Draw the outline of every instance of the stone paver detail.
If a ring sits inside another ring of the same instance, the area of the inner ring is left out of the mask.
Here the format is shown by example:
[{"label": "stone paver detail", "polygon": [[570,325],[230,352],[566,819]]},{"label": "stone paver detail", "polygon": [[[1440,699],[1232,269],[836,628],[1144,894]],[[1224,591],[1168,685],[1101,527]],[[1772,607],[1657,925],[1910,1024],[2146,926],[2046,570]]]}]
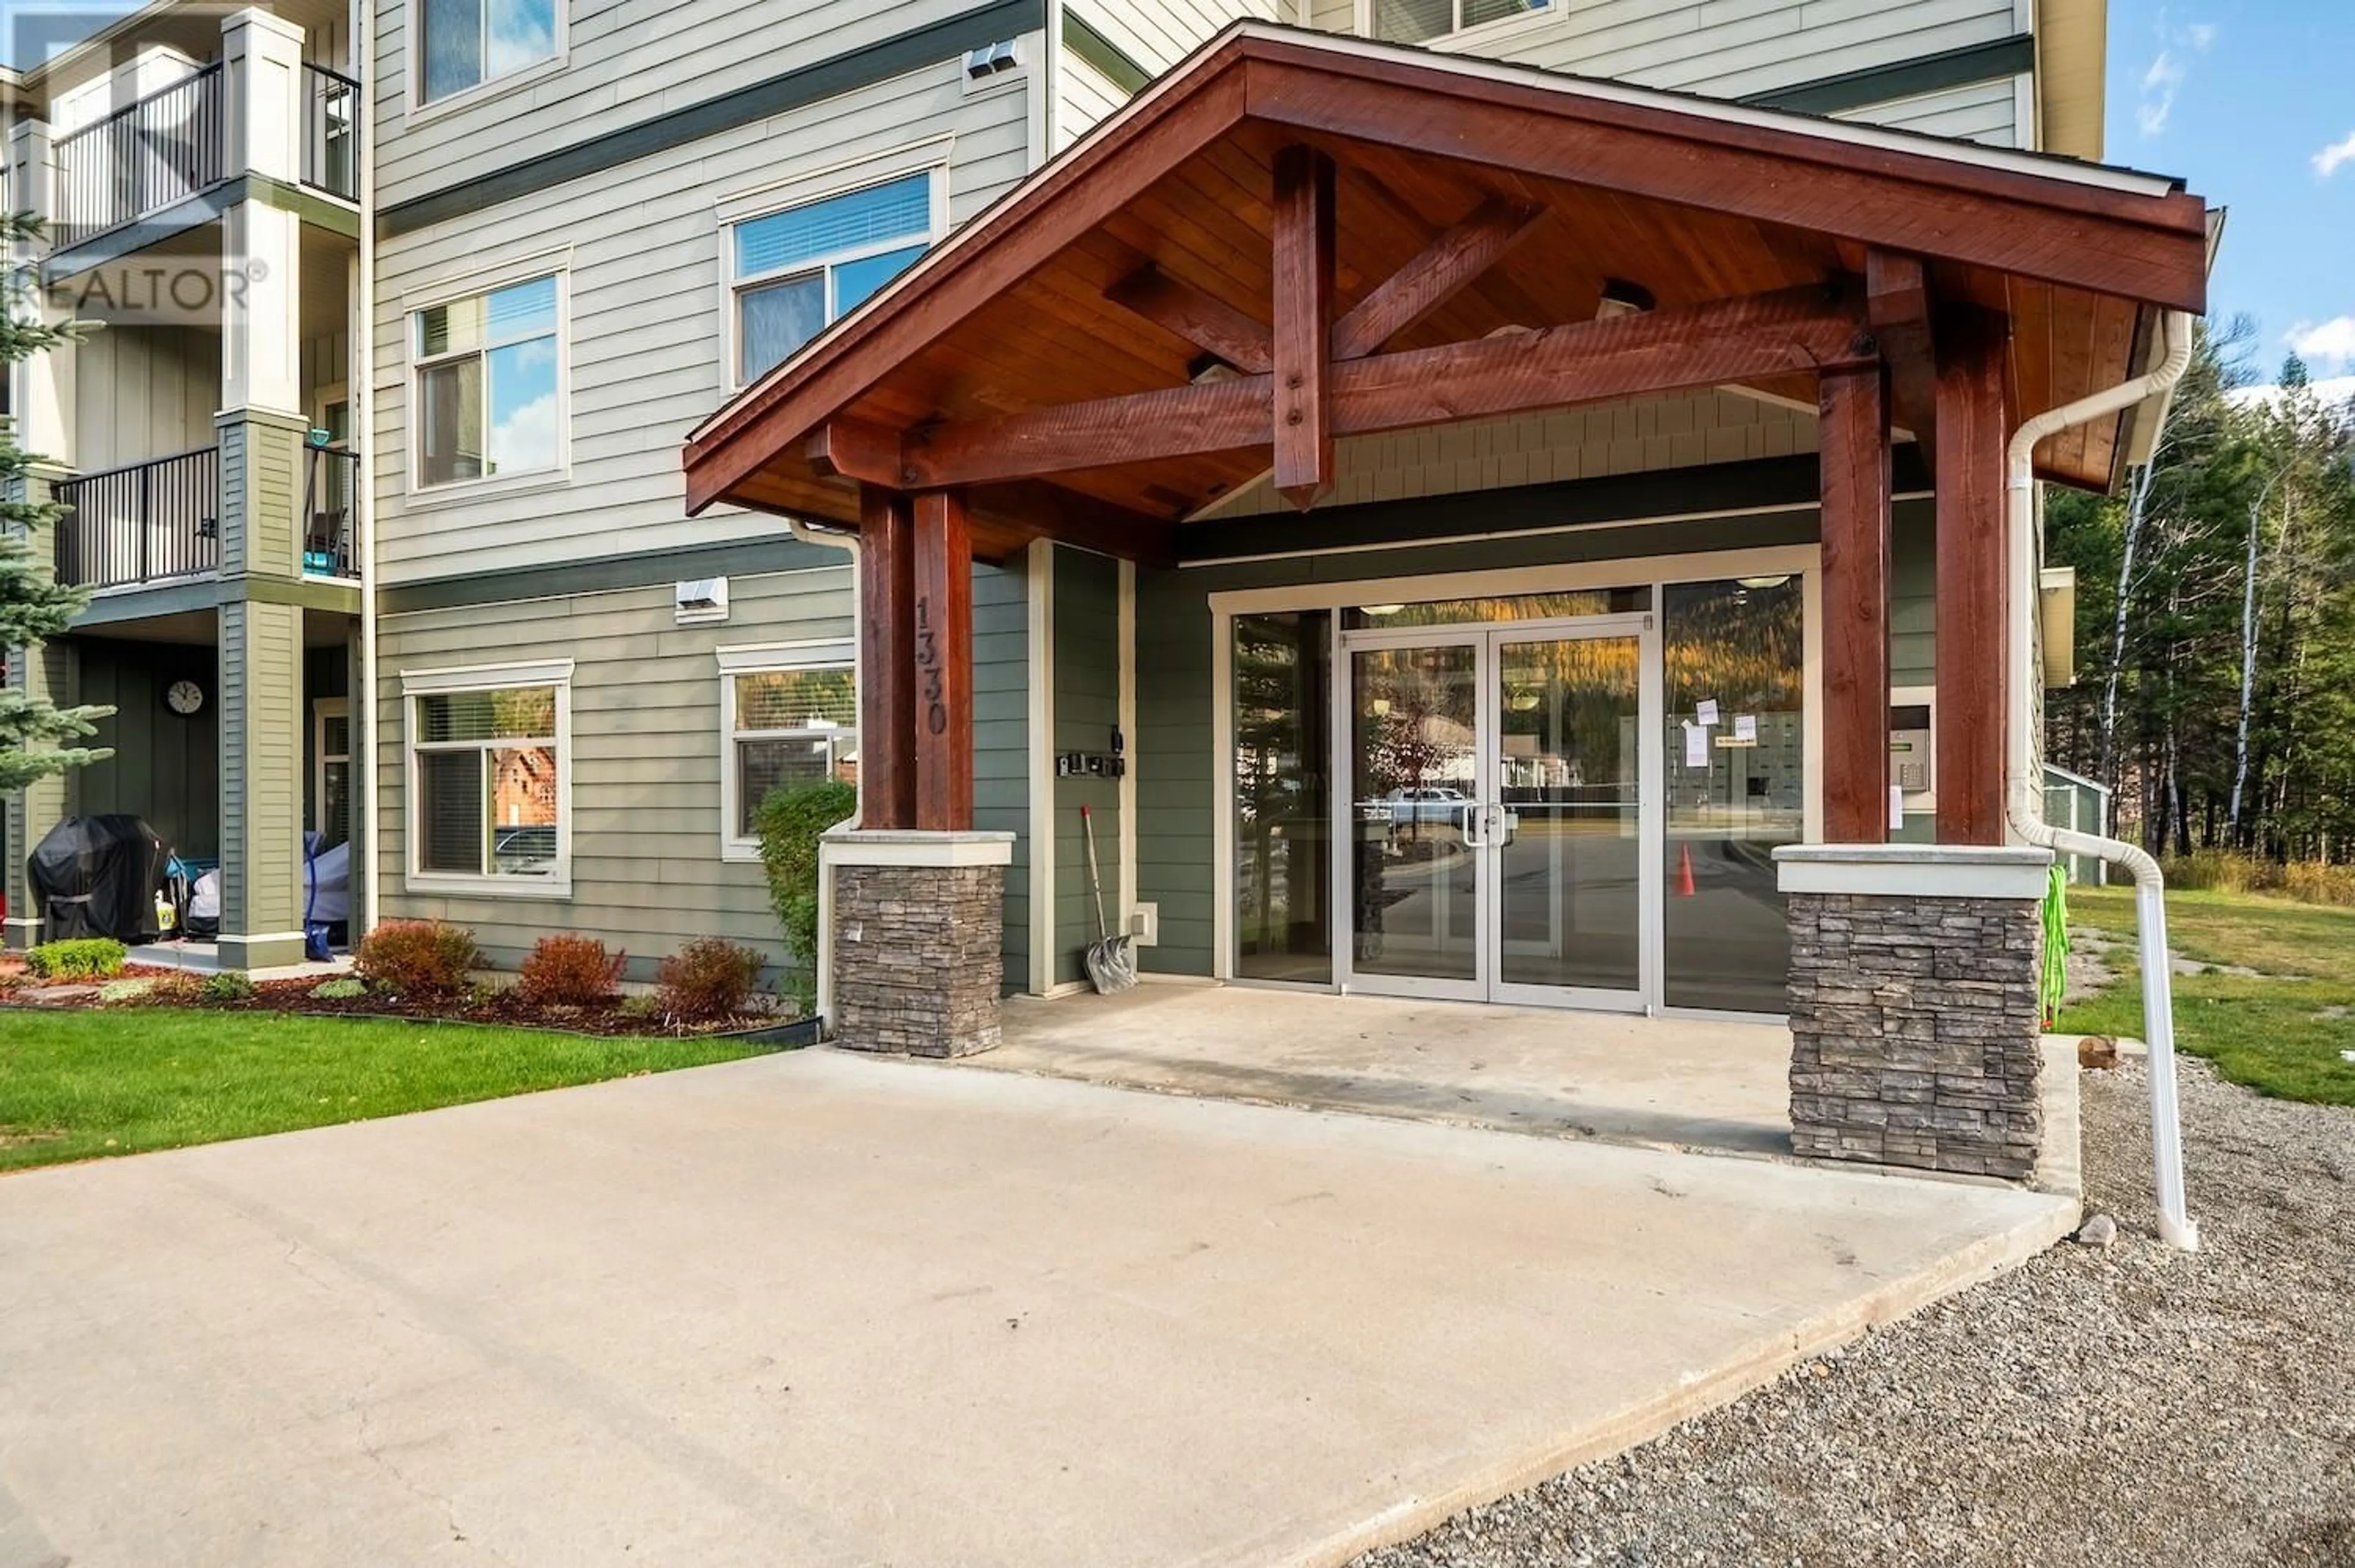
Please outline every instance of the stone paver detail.
[{"label": "stone paver detail", "polygon": [[837,1043],[850,1049],[952,1058],[986,1051],[999,1044],[1003,870],[999,866],[936,867],[844,865],[835,870],[833,1001]]},{"label": "stone paver detail", "polygon": [[1792,893],[1786,902],[1790,935],[1791,1120],[1798,1155],[2025,1179],[2034,1172],[2042,1139],[2041,1016],[2036,981],[2042,933],[2035,901],[2022,899]]}]

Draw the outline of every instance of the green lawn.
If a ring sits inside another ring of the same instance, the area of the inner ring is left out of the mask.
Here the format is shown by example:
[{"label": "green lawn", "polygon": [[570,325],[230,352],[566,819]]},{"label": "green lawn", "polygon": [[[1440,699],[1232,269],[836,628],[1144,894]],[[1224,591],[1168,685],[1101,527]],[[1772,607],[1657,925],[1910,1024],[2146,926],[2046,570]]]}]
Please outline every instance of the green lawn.
[{"label": "green lawn", "polygon": [[732,1060],[773,1049],[705,1039],[593,1039],[515,1029],[260,1014],[158,1010],[0,1012],[0,1170],[185,1146],[376,1117],[627,1075]]},{"label": "green lawn", "polygon": [[[2258,976],[2211,974],[2175,977],[2176,1039],[2179,1048],[2211,1059],[2223,1076],[2268,1095],[2323,1104],[2355,1104],[2355,1065],[2340,1054],[2355,1049],[2355,910],[2308,905],[2254,895],[2171,891],[2167,900],[2170,945],[2178,955],[2259,970]],[[2072,926],[2091,926],[2130,944],[2107,955],[2120,977],[2100,996],[2063,1010],[2058,1026],[2063,1032],[2143,1036],[2138,972],[2133,956],[2134,905],[2130,890],[2072,887],[2069,897]]]}]

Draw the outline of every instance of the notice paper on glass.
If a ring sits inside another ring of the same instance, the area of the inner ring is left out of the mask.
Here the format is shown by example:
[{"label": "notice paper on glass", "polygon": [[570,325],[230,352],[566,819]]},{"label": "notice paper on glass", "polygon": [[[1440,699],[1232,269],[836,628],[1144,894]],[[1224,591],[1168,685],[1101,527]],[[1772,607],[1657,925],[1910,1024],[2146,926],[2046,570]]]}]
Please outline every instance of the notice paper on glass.
[{"label": "notice paper on glass", "polygon": [[1707,767],[1710,761],[1710,737],[1708,730],[1702,726],[1688,724],[1684,729],[1686,746],[1685,761],[1688,767]]},{"label": "notice paper on glass", "polygon": [[1719,704],[1716,699],[1700,699],[1698,705],[1697,722],[1703,727],[1713,726],[1720,722]]},{"label": "notice paper on glass", "polygon": [[1889,806],[1890,812],[1889,827],[1893,830],[1902,828],[1904,825],[1903,793],[1901,786],[1891,785],[1889,791]]},{"label": "notice paper on glass", "polygon": [[1738,714],[1733,719],[1733,738],[1738,741],[1754,741],[1757,737],[1757,721],[1754,714]]}]

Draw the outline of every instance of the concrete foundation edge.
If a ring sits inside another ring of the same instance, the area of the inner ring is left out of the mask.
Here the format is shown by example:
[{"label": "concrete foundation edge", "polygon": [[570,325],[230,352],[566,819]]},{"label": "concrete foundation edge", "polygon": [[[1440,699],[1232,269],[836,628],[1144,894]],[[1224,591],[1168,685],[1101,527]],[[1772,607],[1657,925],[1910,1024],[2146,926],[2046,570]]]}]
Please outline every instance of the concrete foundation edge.
[{"label": "concrete foundation edge", "polygon": [[1933,1265],[1754,1342],[1751,1348],[1694,1381],[1598,1419],[1543,1448],[1517,1457],[1467,1467],[1467,1473],[1428,1496],[1412,1499],[1280,1561],[1287,1568],[1337,1568],[1365,1552],[1410,1541],[1454,1515],[1499,1499],[1588,1462],[1612,1456],[1764,1386],[1793,1366],[1855,1340],[1862,1334],[2016,1268],[2072,1233],[2083,1221],[2083,1204],[2073,1197],[2051,1196],[2041,1211],[2009,1228],[1950,1253]]}]

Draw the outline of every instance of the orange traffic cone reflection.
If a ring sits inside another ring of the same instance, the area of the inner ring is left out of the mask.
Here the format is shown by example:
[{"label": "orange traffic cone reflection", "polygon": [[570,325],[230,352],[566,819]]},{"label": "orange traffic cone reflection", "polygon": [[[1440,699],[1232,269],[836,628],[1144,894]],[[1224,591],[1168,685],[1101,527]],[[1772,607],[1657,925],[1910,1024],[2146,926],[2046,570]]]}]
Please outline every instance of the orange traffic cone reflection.
[{"label": "orange traffic cone reflection", "polygon": [[1677,878],[1677,893],[1678,897],[1690,898],[1695,896],[1695,886],[1689,845],[1680,846],[1678,869]]}]

